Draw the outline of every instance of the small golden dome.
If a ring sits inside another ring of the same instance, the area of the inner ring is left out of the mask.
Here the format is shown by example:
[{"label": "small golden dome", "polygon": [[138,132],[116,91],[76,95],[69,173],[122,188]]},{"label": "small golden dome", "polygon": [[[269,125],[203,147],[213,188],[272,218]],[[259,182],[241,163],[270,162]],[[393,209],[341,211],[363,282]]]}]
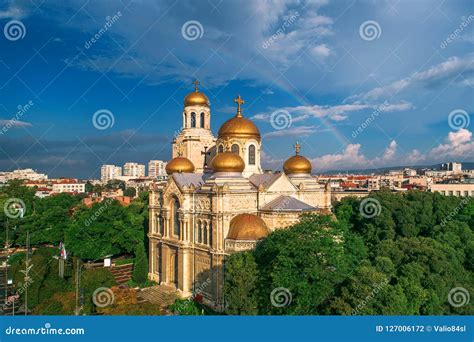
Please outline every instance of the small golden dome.
[{"label": "small golden dome", "polygon": [[196,105],[209,107],[209,100],[205,94],[199,91],[198,87],[199,81],[195,79],[194,85],[195,83],[195,91],[190,93],[185,97],[184,102],[184,106],[192,106]]},{"label": "small golden dome", "polygon": [[238,155],[229,151],[225,151],[217,154],[211,161],[211,166],[215,172],[242,172],[245,168],[245,164],[242,158]]},{"label": "small golden dome", "polygon": [[301,145],[297,142],[295,146],[295,155],[286,160],[283,166],[283,171],[284,169],[285,174],[310,174],[312,170],[312,166],[309,160],[303,156],[299,155]]},{"label": "small golden dome", "polygon": [[166,171],[168,175],[170,175],[174,173],[190,173],[194,172],[195,168],[193,162],[188,159],[184,157],[178,156],[169,161],[166,166]]},{"label": "small golden dome", "polygon": [[226,121],[220,128],[218,132],[218,138],[227,138],[225,137],[234,138],[252,138],[260,140],[260,133],[258,129],[254,123],[250,120],[242,116],[241,108],[241,104],[245,103],[239,95],[234,101],[238,104],[237,112],[236,116]]},{"label": "small golden dome", "polygon": [[259,217],[255,215],[251,214],[240,214],[231,219],[230,228],[227,237],[228,239],[241,240],[257,240],[261,239],[265,237],[270,233],[264,221]]}]

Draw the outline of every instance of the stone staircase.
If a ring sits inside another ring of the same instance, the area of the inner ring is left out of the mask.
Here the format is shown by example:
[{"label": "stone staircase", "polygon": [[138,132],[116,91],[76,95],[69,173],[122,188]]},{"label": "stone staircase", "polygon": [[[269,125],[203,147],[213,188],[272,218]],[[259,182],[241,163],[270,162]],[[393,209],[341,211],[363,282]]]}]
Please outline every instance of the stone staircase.
[{"label": "stone staircase", "polygon": [[145,288],[137,292],[137,296],[138,302],[151,302],[149,303],[160,305],[160,307],[164,308],[174,303],[178,296],[175,289],[173,287],[161,285]]},{"label": "stone staircase", "polygon": [[117,284],[123,284],[125,283],[132,278],[133,268],[133,264],[126,264],[124,265],[114,266],[110,268],[110,271],[114,277]]}]

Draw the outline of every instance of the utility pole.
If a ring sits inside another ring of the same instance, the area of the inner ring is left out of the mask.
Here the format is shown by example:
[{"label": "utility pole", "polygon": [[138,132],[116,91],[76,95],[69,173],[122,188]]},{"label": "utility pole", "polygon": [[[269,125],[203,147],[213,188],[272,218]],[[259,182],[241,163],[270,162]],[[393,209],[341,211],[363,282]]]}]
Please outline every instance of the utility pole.
[{"label": "utility pole", "polygon": [[26,268],[27,272],[25,272],[25,316],[27,315],[28,309],[28,296],[29,278],[28,274],[29,268],[29,259],[30,243],[29,230],[27,230],[26,245],[26,258],[25,262],[26,264]]},{"label": "utility pole", "polygon": [[79,306],[79,291],[80,287],[81,269],[80,262],[79,258],[77,258],[76,265],[76,292],[75,311],[75,315],[79,315],[80,311]]},{"label": "utility pole", "polygon": [[9,225],[8,216],[6,219],[6,231],[5,250],[6,259],[5,268],[5,303],[7,303],[8,293],[8,251],[9,241],[8,243],[9,237]]}]

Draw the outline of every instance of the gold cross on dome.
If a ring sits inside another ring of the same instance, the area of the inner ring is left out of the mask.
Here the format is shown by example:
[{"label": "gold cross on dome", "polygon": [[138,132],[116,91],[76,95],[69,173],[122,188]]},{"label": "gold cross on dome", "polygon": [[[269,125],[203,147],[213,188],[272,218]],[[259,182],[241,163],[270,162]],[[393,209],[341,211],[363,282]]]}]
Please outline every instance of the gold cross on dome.
[{"label": "gold cross on dome", "polygon": [[192,82],[195,86],[195,92],[198,92],[199,91],[198,86],[200,83],[196,78],[194,82]]},{"label": "gold cross on dome", "polygon": [[245,102],[241,97],[239,94],[238,97],[235,99],[234,100],[235,104],[236,102],[238,106],[237,109],[237,115],[240,116],[241,114],[241,105],[245,103]]},{"label": "gold cross on dome", "polygon": [[294,145],[295,150],[295,154],[298,155],[300,153],[301,145],[300,146],[299,142],[295,142],[297,143]]}]

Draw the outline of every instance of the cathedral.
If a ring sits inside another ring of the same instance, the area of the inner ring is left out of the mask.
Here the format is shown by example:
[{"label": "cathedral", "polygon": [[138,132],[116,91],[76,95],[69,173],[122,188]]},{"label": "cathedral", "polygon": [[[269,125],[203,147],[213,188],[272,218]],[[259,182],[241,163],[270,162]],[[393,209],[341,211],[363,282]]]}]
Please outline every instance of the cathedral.
[{"label": "cathedral", "polygon": [[163,285],[173,287],[183,298],[199,294],[204,303],[218,309],[226,303],[223,292],[225,258],[232,253],[252,249],[258,241],[277,229],[283,229],[297,222],[303,213],[328,213],[331,206],[330,186],[319,184],[311,174],[312,168],[310,161],[300,154],[300,144],[295,144],[295,153],[283,163],[283,172],[263,171],[261,165],[262,138],[258,128],[252,121],[245,117],[242,107],[244,101],[239,95],[235,100],[237,113],[221,126],[216,137],[210,129],[211,113],[209,99],[198,87],[199,82],[195,80],[195,90],[185,97],[182,115],[182,129],[172,143],[172,158],[166,166],[168,181],[153,184],[150,191],[149,210],[149,278]]}]

